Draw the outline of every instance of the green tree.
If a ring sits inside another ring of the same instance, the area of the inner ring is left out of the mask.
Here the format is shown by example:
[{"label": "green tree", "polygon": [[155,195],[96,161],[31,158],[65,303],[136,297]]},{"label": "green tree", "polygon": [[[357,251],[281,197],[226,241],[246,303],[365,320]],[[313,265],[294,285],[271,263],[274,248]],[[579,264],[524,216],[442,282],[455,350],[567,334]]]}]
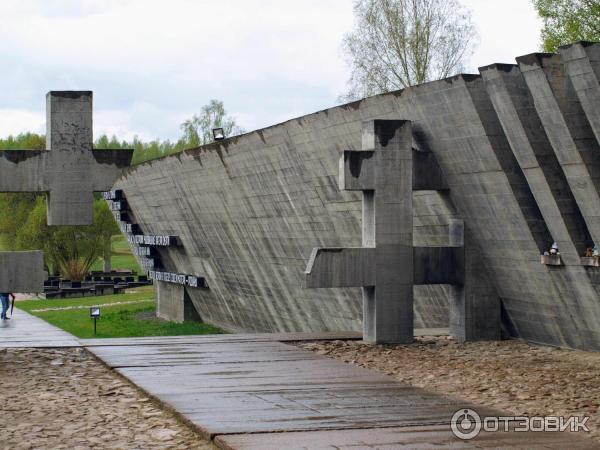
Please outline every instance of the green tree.
[{"label": "green tree", "polygon": [[[79,279],[85,275],[93,263],[100,257],[110,262],[110,249],[111,237],[120,232],[112,214],[105,201],[98,199],[94,202],[94,221],[91,227],[47,227],[45,194],[39,193],[0,193],[0,234],[3,238],[3,249],[8,250],[28,250],[39,249],[44,251],[47,267],[51,272],[60,273],[71,279]],[[0,140],[0,150],[20,149],[45,149],[45,136],[29,133],[24,133]],[[128,143],[119,141],[114,137],[103,136],[95,143],[98,148],[131,148]]]},{"label": "green tree", "polygon": [[162,141],[157,140],[146,142],[141,141],[136,135],[131,142],[124,141],[120,141],[114,136],[110,137],[103,135],[98,138],[94,144],[95,148],[134,149],[132,161],[132,165],[138,164],[143,162],[161,157],[171,153],[176,150],[183,150],[184,146],[177,143],[173,143],[168,140]]},{"label": "green tree", "polygon": [[596,0],[533,0],[534,5],[543,22],[541,34],[543,50],[547,52],[556,52],[559,46],[581,40],[592,41],[600,41],[600,1]]},{"label": "green tree", "polygon": [[[30,212],[34,206],[37,198],[41,194],[29,193],[0,193],[0,234],[3,238],[3,247],[7,250],[14,250],[16,245],[15,241],[17,232],[26,220]],[[0,150],[22,149],[29,150],[38,150],[45,149],[45,136],[32,133],[23,133],[16,136],[10,136],[5,139],[0,139]]]},{"label": "green tree", "polygon": [[32,150],[42,150],[46,148],[45,136],[32,133],[23,133],[16,136],[10,136],[5,139],[0,139],[0,150],[11,150],[15,149]]},{"label": "green tree", "polygon": [[193,148],[213,142],[214,139],[212,130],[215,128],[223,128],[226,137],[243,133],[244,131],[236,125],[235,121],[231,116],[227,116],[223,102],[218,100],[213,99],[207,105],[203,106],[199,115],[195,115],[190,119],[187,120],[180,126],[183,133],[181,140],[187,146]]},{"label": "green tree", "polygon": [[43,197],[38,197],[33,208],[24,223],[16,233],[16,250],[31,250],[36,249],[43,250],[47,268],[52,273],[58,273],[67,278],[74,280],[79,280],[83,279],[97,259],[106,255],[106,242],[110,243],[111,237],[119,231],[105,201],[98,199],[94,201],[94,222],[92,226],[48,226],[46,220],[46,203]]},{"label": "green tree", "polygon": [[110,210],[106,201],[98,199],[94,203],[94,220],[90,232],[98,237],[102,246],[101,256],[104,262],[104,272],[111,272],[112,242],[112,237],[121,233],[112,213]]},{"label": "green tree", "polygon": [[130,148],[134,149],[132,164],[136,165],[141,163],[209,143],[213,141],[212,129],[222,127],[226,136],[230,136],[243,133],[243,129],[237,126],[234,118],[227,115],[223,102],[218,100],[211,100],[207,105],[203,106],[199,115],[194,115],[180,126],[183,135],[175,142],[156,140],[145,142],[135,136],[131,142],[121,141],[116,137],[104,135],[100,136],[93,145],[97,148],[113,148],[117,149]]},{"label": "green tree", "polygon": [[0,234],[3,238],[3,246],[4,250],[14,250],[16,235],[18,231],[26,221],[39,195],[27,193],[0,193],[0,225]]},{"label": "green tree", "polygon": [[355,22],[354,29],[344,37],[343,49],[352,70],[347,93],[340,98],[348,101],[376,94],[402,89],[409,86],[447,77],[462,71],[465,60],[472,52],[477,35],[471,20],[471,14],[461,6],[457,0],[356,0],[354,4]]}]

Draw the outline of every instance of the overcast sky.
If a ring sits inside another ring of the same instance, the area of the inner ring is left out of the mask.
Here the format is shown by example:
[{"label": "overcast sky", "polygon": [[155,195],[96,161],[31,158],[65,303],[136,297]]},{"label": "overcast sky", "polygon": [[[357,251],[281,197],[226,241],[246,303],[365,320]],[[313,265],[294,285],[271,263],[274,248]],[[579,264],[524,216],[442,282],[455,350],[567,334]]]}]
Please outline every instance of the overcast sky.
[{"label": "overcast sky", "polygon": [[[338,96],[344,89],[349,72],[340,49],[341,39],[353,25],[352,0],[0,0],[0,137],[25,131],[45,132],[45,93],[50,90],[94,90],[94,127],[96,136],[105,133],[127,139],[137,135],[144,139],[175,139],[180,135],[179,124],[196,112],[212,98],[223,100],[228,111],[244,129],[252,130],[336,105]],[[514,62],[514,57],[539,50],[540,23],[529,0],[461,0],[471,11],[480,36],[479,44],[468,65],[469,71],[494,62]]]}]

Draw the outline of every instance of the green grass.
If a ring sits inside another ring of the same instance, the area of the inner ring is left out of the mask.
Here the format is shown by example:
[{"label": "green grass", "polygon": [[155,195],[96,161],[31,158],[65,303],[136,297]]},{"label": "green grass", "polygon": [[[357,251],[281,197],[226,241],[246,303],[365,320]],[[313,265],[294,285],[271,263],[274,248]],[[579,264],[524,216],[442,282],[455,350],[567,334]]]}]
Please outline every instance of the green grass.
[{"label": "green grass", "polygon": [[112,248],[113,254],[117,254],[122,253],[131,254],[130,250],[129,245],[124,236],[120,235],[118,237],[114,237],[112,243]]},{"label": "green grass", "polygon": [[[30,300],[17,302],[17,307],[30,313],[80,338],[100,338],[190,335],[224,333],[220,329],[209,324],[194,322],[174,323],[150,317],[155,314],[155,302],[154,289],[151,285],[131,290],[124,294],[93,297],[85,297],[68,299]],[[143,273],[129,249],[127,242],[123,236],[113,239],[111,263],[113,269],[129,269]],[[97,323],[97,335],[93,335],[93,322],[90,318],[88,307],[115,303],[132,301],[137,303],[101,306],[101,317]],[[75,306],[82,306],[86,308],[55,311],[35,311],[50,308],[61,308]],[[91,270],[102,270],[102,261],[97,261]],[[3,242],[0,235],[0,249]]]},{"label": "green grass", "polygon": [[[139,274],[143,274],[145,273],[140,267],[137,262],[135,258],[132,254],[126,255],[116,255],[113,253],[111,260],[111,265],[113,269],[131,269]],[[102,268],[100,266],[100,271]]]},{"label": "green grass", "polygon": [[[138,315],[155,314],[154,295],[150,289],[136,289],[134,293],[95,297],[87,297],[74,299],[48,300],[30,300],[17,302],[17,307],[22,309],[80,338],[94,338],[161,336],[216,334],[224,333],[220,329],[209,324],[194,322],[175,323],[153,318],[143,318]],[[101,317],[97,323],[97,335],[93,335],[93,322],[89,316],[89,308],[57,311],[34,312],[33,310],[54,307],[77,306],[75,305],[88,306],[126,301],[139,301],[140,303],[123,305],[103,306],[101,310]]]},{"label": "green grass", "polygon": [[[130,250],[129,246],[124,236],[121,235],[117,237],[113,237],[112,246],[111,266],[113,270],[118,269],[130,269],[140,274],[144,274],[144,272],[140,267]],[[103,270],[103,260],[97,260],[91,268],[92,271],[99,271]]]},{"label": "green grass", "polygon": [[102,304],[135,301],[139,301],[154,302],[154,288],[151,286],[145,286],[133,289],[124,294],[64,299],[53,299],[31,300],[18,301],[16,305],[21,309],[28,312],[38,309],[78,306],[93,306]]}]

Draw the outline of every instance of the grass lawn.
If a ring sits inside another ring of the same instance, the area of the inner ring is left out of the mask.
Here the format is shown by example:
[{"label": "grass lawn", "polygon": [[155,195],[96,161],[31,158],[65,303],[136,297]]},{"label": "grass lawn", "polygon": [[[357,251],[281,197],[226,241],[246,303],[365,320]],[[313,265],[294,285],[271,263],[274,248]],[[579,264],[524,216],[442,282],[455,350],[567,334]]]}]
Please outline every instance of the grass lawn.
[{"label": "grass lawn", "polygon": [[[176,323],[160,320],[153,317],[155,312],[154,292],[152,287],[136,288],[132,293],[105,296],[50,300],[35,300],[17,301],[16,306],[80,338],[94,338],[161,336],[215,334],[223,333],[220,329],[209,324],[193,322]],[[101,317],[97,323],[97,336],[93,335],[93,322],[90,318],[88,306],[101,305]],[[46,311],[35,311],[48,308],[62,308],[75,306],[86,306],[82,309],[69,309]],[[129,304],[113,304],[119,302],[136,302]]]},{"label": "grass lawn", "polygon": [[113,254],[117,254],[122,253],[130,254],[130,248],[128,243],[123,235],[119,235],[118,237],[114,237],[112,242],[112,246]]},{"label": "grass lawn", "polygon": [[151,286],[144,286],[135,289],[129,290],[128,293],[122,294],[102,296],[86,297],[66,299],[51,299],[33,300],[17,301],[16,305],[21,309],[28,312],[32,312],[32,310],[61,307],[86,306],[93,306],[110,303],[137,301],[154,302],[154,288]]},{"label": "grass lawn", "polygon": [[[140,267],[130,250],[128,243],[123,235],[119,235],[118,237],[114,237],[111,244],[112,248],[111,265],[112,269],[130,269],[137,272],[139,274],[144,274],[144,271]],[[103,270],[103,261],[98,259],[90,269],[94,271],[99,271]]]}]

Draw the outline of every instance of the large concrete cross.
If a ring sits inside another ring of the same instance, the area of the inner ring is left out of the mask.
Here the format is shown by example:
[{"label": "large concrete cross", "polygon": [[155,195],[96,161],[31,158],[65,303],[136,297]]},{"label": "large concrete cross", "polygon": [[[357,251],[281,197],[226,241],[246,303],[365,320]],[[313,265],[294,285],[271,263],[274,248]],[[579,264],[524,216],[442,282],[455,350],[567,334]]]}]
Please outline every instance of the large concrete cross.
[{"label": "large concrete cross", "polygon": [[48,201],[48,225],[90,225],[93,221],[93,193],[110,190],[124,168],[130,165],[133,150],[107,150],[93,149],[92,118],[92,91],[50,91],[46,97],[46,150],[14,150],[0,151],[0,192],[46,192]]},{"label": "large concrete cross", "polygon": [[364,340],[376,342],[411,342],[413,338],[413,288],[414,268],[412,262],[413,240],[412,191],[412,135],[410,122],[377,120],[363,123],[362,151],[345,151],[340,161],[340,189],[363,191],[362,248],[319,248],[314,250],[307,267],[305,283],[307,288],[342,287],[363,287],[363,318]]},{"label": "large concrete cross", "polygon": [[449,284],[455,286],[451,291],[449,324],[452,333],[460,339],[494,339],[499,337],[499,300],[484,281],[472,280],[465,285],[465,266],[470,272],[477,269],[477,255],[472,252],[465,258],[465,230],[462,220],[453,220],[449,226],[449,247],[413,247],[413,190],[446,190],[442,173],[432,153],[413,150],[412,128],[410,121],[388,120],[377,120],[363,123],[362,150],[345,151],[340,161],[340,189],[363,191],[362,248],[317,248],[313,250],[305,272],[304,288],[363,287],[363,337],[365,341],[381,343],[408,343],[413,341],[413,285],[430,284]]},{"label": "large concrete cross", "polygon": [[[92,91],[50,91],[46,97],[46,150],[12,150],[0,151],[0,192],[46,192],[48,201],[48,225],[90,225],[93,221],[93,192],[110,190],[116,180],[131,161],[133,150],[103,150],[93,149],[92,119]],[[42,292],[45,276],[42,251],[29,252],[0,252],[0,292]]]}]

